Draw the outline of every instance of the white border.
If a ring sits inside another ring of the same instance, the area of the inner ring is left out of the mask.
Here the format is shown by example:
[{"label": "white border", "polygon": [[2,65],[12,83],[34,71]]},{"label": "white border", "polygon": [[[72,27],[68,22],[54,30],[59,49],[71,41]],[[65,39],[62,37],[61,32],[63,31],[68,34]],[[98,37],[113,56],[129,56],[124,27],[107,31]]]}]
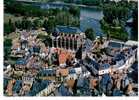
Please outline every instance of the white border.
[{"label": "white border", "polygon": [[4,95],[3,94],[3,91],[2,93],[3,89],[3,0],[0,0],[0,96]]}]

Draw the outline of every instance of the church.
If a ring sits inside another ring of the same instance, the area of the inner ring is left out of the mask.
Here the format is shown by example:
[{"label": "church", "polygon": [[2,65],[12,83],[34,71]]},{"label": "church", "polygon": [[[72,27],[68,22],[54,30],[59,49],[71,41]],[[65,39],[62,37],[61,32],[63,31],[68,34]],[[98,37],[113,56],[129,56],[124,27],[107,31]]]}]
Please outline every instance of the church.
[{"label": "church", "polygon": [[79,29],[75,27],[61,26],[57,26],[54,32],[53,32],[51,37],[52,41],[51,44],[52,42],[52,47],[59,48],[63,48],[68,50],[77,51],[81,45],[82,44],[83,44],[85,36],[85,33],[82,33]]}]

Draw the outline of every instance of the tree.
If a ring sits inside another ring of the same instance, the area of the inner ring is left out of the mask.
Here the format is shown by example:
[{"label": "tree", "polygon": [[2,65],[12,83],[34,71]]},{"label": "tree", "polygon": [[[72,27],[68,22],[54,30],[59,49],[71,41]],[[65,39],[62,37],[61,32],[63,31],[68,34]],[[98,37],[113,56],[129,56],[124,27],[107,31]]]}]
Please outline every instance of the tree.
[{"label": "tree", "polygon": [[76,6],[72,6],[69,8],[69,12],[74,16],[80,16],[80,9]]},{"label": "tree", "polygon": [[43,23],[43,27],[46,28],[47,26],[47,20],[45,19]]},{"label": "tree", "polygon": [[32,22],[29,20],[28,19],[26,23],[27,24],[27,28],[29,31],[32,27]]},{"label": "tree", "polygon": [[8,34],[15,31],[15,26],[12,21],[10,18],[8,23],[4,23],[4,33],[8,33]]},{"label": "tree", "polygon": [[133,19],[133,23],[132,32],[133,36],[132,39],[137,40],[138,40],[138,8],[135,8],[133,11],[133,15],[132,13]]},{"label": "tree", "polygon": [[114,19],[113,22],[113,26],[117,27],[120,26],[119,20],[118,19]]},{"label": "tree", "polygon": [[12,40],[13,39],[5,38],[4,41],[4,59],[7,60],[8,59],[11,52]]},{"label": "tree", "polygon": [[110,40],[110,33],[109,30],[106,34],[107,40]]},{"label": "tree", "polygon": [[22,27],[21,25],[22,29],[25,29],[30,30],[32,27],[32,22],[25,17],[24,17],[21,23]]},{"label": "tree", "polygon": [[46,30],[49,34],[53,32],[55,27],[56,27],[56,24],[55,17],[52,17],[52,16],[48,18],[48,21],[45,20],[43,25]]},{"label": "tree", "polygon": [[4,24],[4,33],[9,33],[7,34],[11,33],[11,30],[9,24],[5,23]]},{"label": "tree", "polygon": [[100,0],[82,0],[82,2],[83,4],[92,6],[93,5],[99,5],[100,4]]},{"label": "tree", "polygon": [[19,20],[14,22],[16,23],[15,24],[16,28],[20,29],[21,27],[21,21]]},{"label": "tree", "polygon": [[10,46],[11,48],[12,44],[12,40],[8,38],[5,38],[4,41],[4,46]]},{"label": "tree", "polygon": [[104,20],[110,24],[113,24],[113,20],[126,20],[128,15],[128,9],[129,8],[118,5],[108,5],[110,6],[106,6],[103,10],[104,16]]},{"label": "tree", "polygon": [[103,44],[103,36],[101,35],[99,39],[101,44]]},{"label": "tree", "polygon": [[35,29],[42,27],[42,21],[39,19],[35,19],[33,22],[34,28],[37,28]]},{"label": "tree", "polygon": [[105,34],[106,33],[107,35],[107,39],[111,38],[109,37],[114,38],[126,41],[128,38],[128,34],[125,30],[124,28],[124,24],[126,21],[128,17],[129,13],[128,10],[129,12],[129,8],[128,4],[124,4],[127,2],[118,3],[113,2],[111,3],[110,3],[104,6],[103,12],[104,16],[103,20],[101,22],[101,26]]},{"label": "tree", "polygon": [[86,38],[87,38],[91,40],[94,40],[95,38],[95,34],[92,28],[88,28],[88,30],[87,28],[85,32]]}]

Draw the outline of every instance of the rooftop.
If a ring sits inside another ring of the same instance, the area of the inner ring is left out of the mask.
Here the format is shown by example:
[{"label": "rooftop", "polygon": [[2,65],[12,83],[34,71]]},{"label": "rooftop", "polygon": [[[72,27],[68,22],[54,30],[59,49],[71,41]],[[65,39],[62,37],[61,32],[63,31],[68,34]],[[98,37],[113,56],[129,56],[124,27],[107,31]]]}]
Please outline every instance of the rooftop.
[{"label": "rooftop", "polygon": [[57,32],[60,33],[64,33],[77,34],[81,33],[80,29],[76,28],[78,27],[74,27],[62,26],[57,26],[56,29]]},{"label": "rooftop", "polygon": [[63,96],[71,96],[71,93],[67,90],[69,89],[65,87],[64,84],[60,84],[62,85],[58,88],[58,92]]},{"label": "rooftop", "polygon": [[56,70],[50,69],[44,69],[40,71],[39,74],[41,76],[50,76],[56,74]]},{"label": "rooftop", "polygon": [[125,45],[123,43],[113,42],[109,42],[108,46],[112,48],[122,48],[120,47]]},{"label": "rooftop", "polygon": [[106,63],[101,65],[104,69],[111,67],[110,66],[110,64]]},{"label": "rooftop", "polygon": [[29,91],[27,95],[30,96],[34,96],[41,91],[47,87],[51,82],[51,81],[46,80],[42,80],[39,82],[35,81],[33,84],[33,86],[32,86],[30,91]]},{"label": "rooftop", "polygon": [[16,80],[14,87],[13,85],[13,90],[15,93],[19,93],[19,92],[22,87],[22,80]]},{"label": "rooftop", "polygon": [[16,62],[16,64],[20,65],[24,65],[27,64],[27,60],[22,58],[19,58]]},{"label": "rooftop", "polygon": [[69,70],[67,68],[65,69],[60,68],[59,71],[59,73],[63,76],[67,76],[69,74]]},{"label": "rooftop", "polygon": [[138,43],[137,41],[128,40],[125,44],[126,45],[130,45],[131,46],[136,45],[137,47]]}]

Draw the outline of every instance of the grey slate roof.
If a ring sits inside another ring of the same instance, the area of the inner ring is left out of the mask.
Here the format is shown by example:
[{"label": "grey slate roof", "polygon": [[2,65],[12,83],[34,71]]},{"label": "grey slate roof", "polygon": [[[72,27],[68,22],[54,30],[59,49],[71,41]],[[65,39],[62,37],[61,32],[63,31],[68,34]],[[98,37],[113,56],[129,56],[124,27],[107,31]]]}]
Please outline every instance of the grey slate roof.
[{"label": "grey slate roof", "polygon": [[30,91],[28,92],[27,96],[34,96],[42,90],[46,88],[51,82],[52,81],[45,80],[41,80],[41,82],[37,82],[37,81],[34,82],[32,87]]},{"label": "grey slate roof", "polygon": [[73,33],[71,34],[77,34],[81,33],[80,29],[76,28],[78,27],[74,27],[62,26],[57,26],[56,29],[57,32],[60,33],[71,33],[69,34]]},{"label": "grey slate roof", "polygon": [[65,87],[64,84],[60,84],[62,85],[58,88],[58,92],[63,96],[70,96],[73,95],[69,92],[68,88]]},{"label": "grey slate roof", "polygon": [[88,39],[87,38],[83,46],[83,51],[90,51],[90,50],[92,47],[92,41]]},{"label": "grey slate roof", "polygon": [[16,80],[16,82],[14,86],[13,85],[13,90],[15,93],[19,92],[22,87],[22,80]]},{"label": "grey slate roof", "polygon": [[109,42],[108,46],[112,48],[120,48],[122,44],[123,47],[125,45],[120,43],[114,42]]}]

